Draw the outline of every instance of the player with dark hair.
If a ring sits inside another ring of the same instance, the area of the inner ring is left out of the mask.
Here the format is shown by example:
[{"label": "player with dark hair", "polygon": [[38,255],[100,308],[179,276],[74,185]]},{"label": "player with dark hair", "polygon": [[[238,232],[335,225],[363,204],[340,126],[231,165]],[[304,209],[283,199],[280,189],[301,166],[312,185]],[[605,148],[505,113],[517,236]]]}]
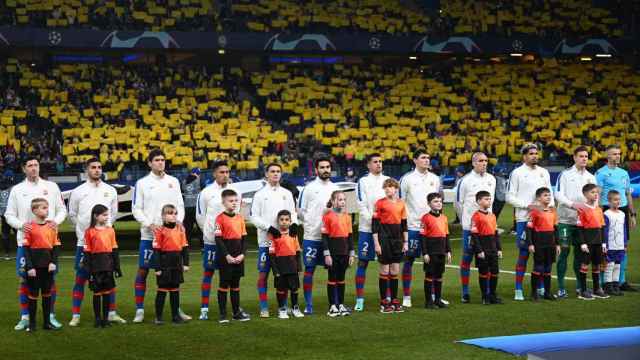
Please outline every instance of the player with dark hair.
[{"label": "player with dark hair", "polygon": [[303,260],[305,267],[303,281],[303,287],[305,302],[305,314],[313,314],[313,298],[312,294],[313,284],[313,277],[316,266],[324,266],[324,256],[322,255],[324,251],[321,231],[322,227],[323,212],[326,210],[326,205],[330,198],[332,193],[339,188],[331,181],[331,175],[332,165],[329,158],[324,156],[316,159],[315,164],[316,178],[307,184],[302,191],[298,204],[298,215],[303,224],[304,231],[303,244]]},{"label": "player with dark hair", "polygon": [[372,220],[376,201],[385,197],[382,183],[390,177],[382,174],[383,166],[383,160],[379,153],[368,154],[365,160],[369,172],[358,180],[356,190],[359,213],[358,221],[359,225],[358,242],[358,262],[355,279],[356,289],[356,303],[354,309],[356,311],[364,311],[364,287],[366,279],[366,272],[369,262],[375,260],[376,253],[374,250],[374,245],[372,233]]},{"label": "player with dark hair", "polygon": [[576,225],[578,218],[578,211],[585,208],[584,204],[585,200],[582,191],[582,187],[586,184],[596,184],[596,178],[586,169],[589,159],[589,154],[588,149],[584,146],[578,146],[574,151],[573,155],[574,163],[572,167],[561,172],[557,179],[554,194],[555,198],[558,203],[558,216],[559,220],[558,229],[558,239],[561,250],[557,263],[558,294],[558,298],[567,298],[567,293],[565,283],[565,278],[570,248],[572,245],[574,254],[573,267],[574,272],[577,278],[580,272],[580,258],[579,239]]},{"label": "player with dark hair", "polygon": [[278,228],[277,214],[282,210],[288,210],[291,214],[292,223],[289,229],[290,234],[297,234],[297,215],[295,207],[295,202],[292,193],[288,190],[279,185],[282,175],[282,168],[279,164],[271,163],[265,167],[266,184],[259,190],[255,194],[252,201],[251,212],[251,222],[257,227],[258,253],[258,273],[257,287],[259,296],[260,308],[260,317],[264,318],[269,317],[267,290],[268,277],[271,267],[269,256],[269,249],[271,242],[268,235],[272,237],[279,237],[281,234]]},{"label": "player with dark hair", "polygon": [[430,165],[430,155],[426,150],[421,148],[414,151],[413,158],[415,169],[403,176],[400,181],[400,198],[406,203],[408,214],[408,230],[409,240],[408,249],[402,270],[403,292],[403,300],[402,305],[405,307],[412,307],[411,296],[411,285],[413,273],[413,264],[416,258],[420,257],[422,248],[420,232],[421,228],[421,217],[430,211],[427,200],[427,194],[442,192],[440,179],[437,175],[429,171]]},{"label": "player with dark hair", "polygon": [[[31,206],[31,201],[35,198],[45,198],[49,204],[46,219],[46,225],[57,231],[58,226],[64,222],[67,213],[59,187],[56,183],[42,179],[40,175],[40,165],[36,156],[26,156],[21,163],[22,169],[25,175],[25,180],[13,187],[10,193],[5,216],[8,224],[16,230],[17,249],[16,260],[16,271],[20,280],[19,296],[21,311],[21,319],[13,329],[20,331],[27,328],[29,324],[28,299],[28,289],[26,280],[24,248],[22,248],[25,232],[30,231],[32,221],[34,217]],[[58,328],[63,326],[56,320],[54,313],[56,298],[55,272],[51,288],[51,307],[50,322],[53,327]]]},{"label": "player with dark hair", "polygon": [[[72,318],[68,325],[73,327],[78,326],[80,322],[81,305],[84,298],[84,288],[90,274],[82,265],[84,256],[86,230],[90,227],[92,219],[92,212],[96,205],[106,206],[109,216],[107,226],[112,227],[115,222],[118,211],[118,196],[115,188],[102,180],[102,165],[99,159],[94,157],[85,162],[87,181],[73,190],[70,195],[68,204],[69,212],[69,219],[75,226],[77,241],[75,264],[76,274],[72,294]],[[127,322],[116,313],[115,294],[115,287],[109,293],[109,310],[107,318],[112,322],[125,323]]]},{"label": "player with dark hair", "polygon": [[[181,228],[184,217],[184,205],[179,180],[165,172],[166,163],[164,152],[159,149],[154,149],[149,152],[147,163],[151,170],[149,174],[136,182],[132,202],[132,210],[134,218],[141,224],[141,239],[139,249],[138,271],[135,280],[135,293],[136,313],[133,322],[140,323],[144,321],[144,299],[146,291],[146,281],[150,267],[154,268],[153,244],[154,234],[163,225],[162,210],[165,205],[173,205],[177,213],[176,217],[177,227]],[[191,318],[180,312],[183,321]]]},{"label": "player with dark hair", "polygon": [[[510,175],[508,191],[506,195],[507,202],[513,206],[515,211],[516,227],[516,244],[519,253],[517,259],[515,267],[515,291],[514,300],[519,301],[524,301],[523,285],[523,281],[529,257],[529,252],[526,243],[526,227],[529,220],[529,212],[534,209],[539,208],[535,201],[535,191],[543,186],[551,189],[550,176],[549,172],[538,165],[538,148],[536,144],[530,143],[526,143],[521,148],[521,153],[523,157],[523,164],[512,171]],[[542,287],[539,294],[545,290]],[[552,197],[551,206],[554,204]]]},{"label": "player with dark hair", "polygon": [[196,221],[203,234],[203,241],[204,245],[202,255],[203,273],[201,285],[201,308],[199,320],[208,320],[209,303],[212,280],[215,270],[217,247],[215,241],[215,235],[210,231],[205,231],[206,224],[214,222],[218,215],[224,211],[221,193],[226,190],[232,190],[236,192],[238,199],[236,206],[235,213],[240,214],[241,210],[242,197],[240,191],[230,182],[230,169],[226,160],[220,160],[213,163],[212,169],[214,181],[200,192],[197,199],[196,217]]}]

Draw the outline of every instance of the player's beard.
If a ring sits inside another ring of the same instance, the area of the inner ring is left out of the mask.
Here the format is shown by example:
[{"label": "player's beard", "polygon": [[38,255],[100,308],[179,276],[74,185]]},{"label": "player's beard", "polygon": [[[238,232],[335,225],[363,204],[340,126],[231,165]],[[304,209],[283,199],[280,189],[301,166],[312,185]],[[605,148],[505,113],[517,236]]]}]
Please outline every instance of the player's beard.
[{"label": "player's beard", "polygon": [[330,179],[331,176],[329,172],[324,172],[326,173],[321,173],[318,175],[321,180],[325,181],[329,179]]}]

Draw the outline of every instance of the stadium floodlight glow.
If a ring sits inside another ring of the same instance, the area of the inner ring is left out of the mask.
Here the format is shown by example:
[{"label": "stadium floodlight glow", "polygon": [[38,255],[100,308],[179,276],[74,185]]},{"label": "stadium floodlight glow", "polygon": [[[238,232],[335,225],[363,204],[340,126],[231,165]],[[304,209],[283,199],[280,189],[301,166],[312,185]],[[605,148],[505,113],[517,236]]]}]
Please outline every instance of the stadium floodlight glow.
[{"label": "stadium floodlight glow", "polygon": [[583,61],[590,61],[593,59],[590,57],[581,57],[580,60]]},{"label": "stadium floodlight glow", "polygon": [[225,54],[225,50],[223,49],[219,49],[218,52],[220,55],[224,55]]},{"label": "stadium floodlight glow", "polygon": [[596,54],[595,56],[599,58],[611,58],[612,56],[612,54]]},{"label": "stadium floodlight glow", "polygon": [[417,56],[409,56],[409,59],[412,60],[417,60]]},{"label": "stadium floodlight glow", "polygon": [[521,53],[511,53],[510,56],[515,57],[521,57],[524,55]]}]

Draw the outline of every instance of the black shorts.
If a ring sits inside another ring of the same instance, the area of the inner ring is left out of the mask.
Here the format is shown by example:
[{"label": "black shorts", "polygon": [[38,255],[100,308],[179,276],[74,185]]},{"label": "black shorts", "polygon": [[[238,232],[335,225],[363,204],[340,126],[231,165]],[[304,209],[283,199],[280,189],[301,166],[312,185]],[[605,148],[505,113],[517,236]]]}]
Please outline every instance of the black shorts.
[{"label": "black shorts", "polygon": [[345,274],[347,269],[349,265],[349,255],[334,255],[336,256],[331,256],[332,260],[332,267],[327,267],[328,271],[328,277],[329,281],[345,281]]},{"label": "black shorts", "polygon": [[50,296],[51,290],[53,283],[53,278],[54,272],[49,272],[47,268],[35,268],[36,272],[36,276],[34,277],[27,276],[27,284],[30,298],[37,298],[40,293],[44,296]]},{"label": "black shorts", "polygon": [[299,276],[296,272],[291,274],[283,274],[279,276],[274,277],[274,285],[276,289],[281,290],[298,290],[300,286]]},{"label": "black shorts", "polygon": [[381,264],[386,265],[402,262],[403,258],[402,246],[403,242],[401,241],[389,239],[379,239],[382,253],[378,258],[378,260]]},{"label": "black shorts", "polygon": [[553,247],[542,247],[544,248],[535,247],[535,251],[533,256],[534,258],[534,264],[546,265],[553,264],[556,260],[556,248],[552,246]]},{"label": "black shorts", "polygon": [[184,282],[183,271],[180,269],[170,268],[168,269],[160,269],[162,272],[160,276],[156,276],[157,280],[157,284],[158,288],[165,289],[175,289],[179,288],[180,284]]},{"label": "black shorts", "polygon": [[237,280],[244,276],[244,261],[239,264],[230,264],[221,261],[219,264],[219,272],[220,280],[226,281],[230,281]]},{"label": "black shorts", "polygon": [[115,278],[113,272],[109,271],[104,271],[91,274],[91,278],[89,282],[89,287],[92,291],[97,293],[102,292],[107,292],[115,288]]},{"label": "black shorts", "polygon": [[423,265],[423,269],[425,273],[425,277],[436,279],[440,279],[444,273],[445,269],[445,260],[446,256],[443,254],[429,254],[430,262]]},{"label": "black shorts", "polygon": [[578,248],[580,259],[581,264],[586,265],[592,264],[592,267],[600,266],[603,260],[602,244],[589,244],[589,253],[586,253],[581,250],[580,247]]},{"label": "black shorts", "polygon": [[484,251],[485,255],[484,259],[480,259],[477,254],[475,259],[479,274],[485,274],[489,273],[497,275],[499,272],[499,262],[498,257],[496,252],[488,252]]}]

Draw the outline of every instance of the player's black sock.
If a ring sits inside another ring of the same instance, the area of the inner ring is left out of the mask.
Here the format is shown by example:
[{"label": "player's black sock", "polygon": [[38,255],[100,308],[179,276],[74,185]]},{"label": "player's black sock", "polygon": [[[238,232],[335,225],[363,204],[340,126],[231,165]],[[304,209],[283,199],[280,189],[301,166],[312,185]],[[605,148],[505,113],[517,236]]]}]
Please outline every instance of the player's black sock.
[{"label": "player's black sock", "polygon": [[29,298],[28,302],[29,320],[29,327],[33,330],[35,330],[36,323],[37,305],[37,299],[33,299]]},{"label": "player's black sock", "polygon": [[593,287],[594,291],[598,290],[600,287],[600,273],[598,272],[592,272]]},{"label": "player's black sock", "polygon": [[425,300],[426,304],[430,304],[433,303],[432,292],[433,294],[433,281],[430,279],[426,279],[425,277],[424,284],[424,290]]},{"label": "player's black sock", "polygon": [[393,300],[398,299],[398,275],[393,275],[390,277],[389,284],[389,285],[391,289],[391,296]]},{"label": "player's black sock", "polygon": [[43,326],[46,327],[51,327],[50,319],[51,309],[51,296],[43,296],[42,299],[43,320]]},{"label": "player's black sock", "polygon": [[496,295],[498,279],[498,276],[495,274],[491,274],[490,277],[490,296],[491,294],[494,298]]},{"label": "player's black sock", "polygon": [[227,293],[229,291],[226,291],[218,290],[217,294],[218,298],[219,312],[226,315]]},{"label": "player's black sock", "polygon": [[179,295],[180,295],[179,291],[171,291],[170,294],[170,303],[172,316],[172,320],[180,319],[179,315],[180,299]]},{"label": "player's black sock", "polygon": [[536,298],[537,296],[537,290],[539,286],[540,280],[540,275],[537,273],[533,273],[532,271],[531,276],[531,292],[533,297]]},{"label": "player's black sock", "polygon": [[240,293],[239,289],[232,289],[230,292],[230,296],[232,307],[233,313],[236,314],[239,312],[240,306]]},{"label": "player's black sock", "polygon": [[345,290],[345,283],[343,282],[337,284],[338,292],[338,303],[340,304],[344,304]]},{"label": "player's black sock", "polygon": [[487,279],[486,274],[480,274],[478,280],[479,278],[479,284],[482,296],[483,299],[487,298]]},{"label": "player's black sock", "polygon": [[277,297],[278,304],[279,308],[282,308],[286,306],[286,295],[287,297],[286,289],[278,289],[276,293]]},{"label": "player's black sock", "polygon": [[93,307],[95,319],[97,324],[98,324],[101,319],[101,301],[102,299],[100,295],[94,295],[93,298]]},{"label": "player's black sock", "polygon": [[111,294],[103,294],[102,297],[102,325],[104,326],[108,326],[109,324],[108,320],[108,316],[110,304],[110,300]]},{"label": "player's black sock", "polygon": [[544,283],[545,295],[546,296],[551,295],[551,275],[549,274],[545,274],[543,278]]},{"label": "player's black sock", "polygon": [[328,282],[327,285],[327,296],[329,304],[330,305],[335,305],[336,303],[336,296],[335,291],[336,287],[335,283],[331,282]]},{"label": "player's black sock", "polygon": [[[292,307],[298,306],[298,291],[296,290],[294,291],[292,290],[290,295],[291,299],[291,303]],[[285,300],[286,302],[286,298],[285,296]]]},{"label": "player's black sock", "polygon": [[579,278],[579,282],[578,282],[580,289],[581,293],[582,292],[586,291],[587,288],[586,283],[586,273],[582,272],[580,272],[578,278]]},{"label": "player's black sock", "polygon": [[380,275],[379,278],[379,284],[380,298],[383,300],[387,298],[388,279],[387,275]]},{"label": "player's black sock", "polygon": [[442,294],[442,281],[440,280],[435,280],[433,283],[435,299],[436,303],[437,303],[441,300]]},{"label": "player's black sock", "polygon": [[157,291],[155,302],[155,305],[156,319],[161,321],[162,319],[162,315],[166,297],[166,292],[162,291]]}]

